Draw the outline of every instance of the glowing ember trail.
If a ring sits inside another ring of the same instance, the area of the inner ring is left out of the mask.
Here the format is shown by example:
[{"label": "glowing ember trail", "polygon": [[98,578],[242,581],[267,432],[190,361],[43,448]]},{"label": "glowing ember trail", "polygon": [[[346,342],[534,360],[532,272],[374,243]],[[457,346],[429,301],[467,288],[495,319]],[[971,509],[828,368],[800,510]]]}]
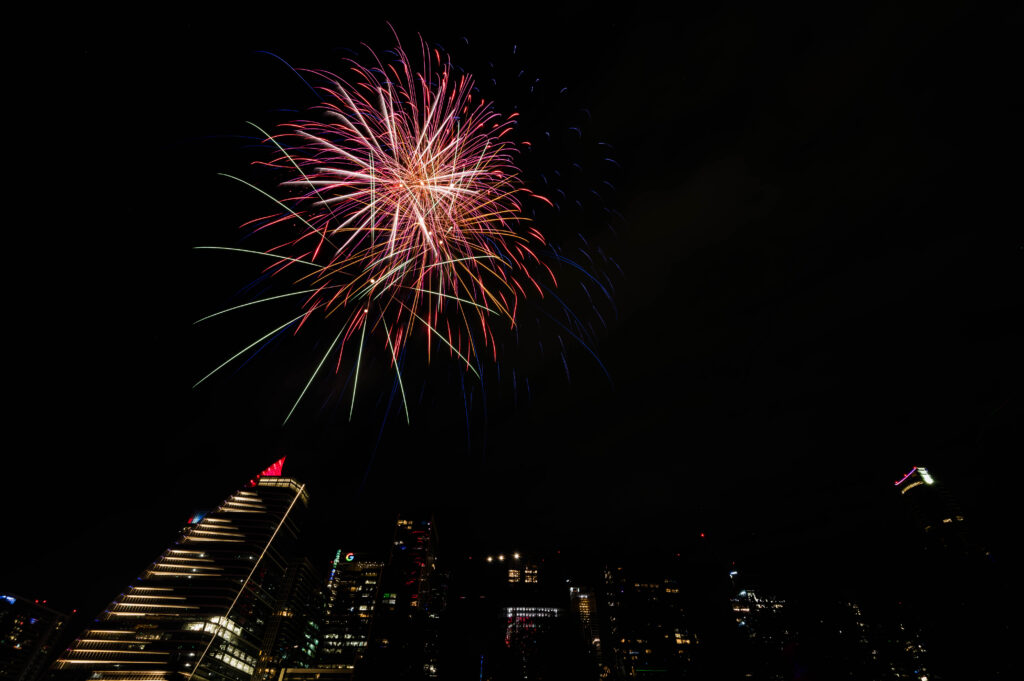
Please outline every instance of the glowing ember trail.
[{"label": "glowing ember trail", "polygon": [[264,133],[276,156],[266,165],[286,173],[285,198],[275,198],[253,186],[278,205],[278,212],[247,224],[254,231],[286,235],[274,247],[256,253],[274,258],[266,273],[291,277],[297,291],[232,307],[301,295],[301,313],[234,356],[197,383],[290,325],[297,331],[315,316],[337,322],[336,334],[288,416],[330,358],[337,371],[347,345],[356,353],[356,383],[364,349],[372,342],[386,351],[401,386],[401,358],[410,342],[423,343],[429,360],[433,344],[475,372],[474,363],[484,355],[498,358],[491,325],[500,319],[513,326],[520,301],[530,291],[543,294],[534,272],[553,284],[554,275],[532,250],[544,240],[522,215],[522,201],[537,198],[523,187],[515,161],[516,149],[507,138],[516,116],[503,117],[472,93],[472,77],[456,73],[445,56],[423,44],[422,72],[416,72],[401,46],[396,49],[397,58],[368,68],[352,62],[349,81],[323,71],[311,72],[327,84],[317,88],[323,102],[313,110],[316,118],[284,124],[276,135]]}]

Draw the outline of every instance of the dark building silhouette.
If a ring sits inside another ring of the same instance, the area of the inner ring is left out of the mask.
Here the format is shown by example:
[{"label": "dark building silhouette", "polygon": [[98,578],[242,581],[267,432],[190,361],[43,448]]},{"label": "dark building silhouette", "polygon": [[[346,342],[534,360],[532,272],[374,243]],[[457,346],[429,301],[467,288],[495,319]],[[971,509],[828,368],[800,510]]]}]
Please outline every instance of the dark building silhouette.
[{"label": "dark building silhouette", "polygon": [[980,549],[971,543],[966,519],[959,507],[947,489],[931,475],[926,467],[914,467],[911,471],[896,481],[895,486],[921,532],[920,539],[926,550],[935,551],[965,556]]},{"label": "dark building silhouette", "polygon": [[438,678],[440,674],[440,618],[446,603],[446,584],[438,563],[438,540],[436,527],[432,519],[414,519],[399,517],[396,522],[389,558],[383,569],[379,594],[374,610],[365,662],[360,672],[360,678],[383,679],[422,679]]},{"label": "dark building silhouette", "polygon": [[262,646],[257,670],[253,677],[253,681],[271,681],[277,678],[281,669],[290,668],[308,668],[314,665],[320,641],[324,603],[322,580],[307,557],[293,559],[286,571],[273,614],[269,621]]},{"label": "dark building silhouette", "polygon": [[603,677],[617,679],[685,678],[691,670],[692,654],[697,642],[696,636],[690,629],[684,610],[680,585],[674,577],[643,575],[622,567],[608,567],[604,570],[601,609],[606,634],[601,639],[607,641],[604,652]]},{"label": "dark building silhouette", "polygon": [[484,679],[490,681],[517,681],[521,679],[597,679],[597,670],[592,658],[588,658],[578,608],[574,610],[570,600],[570,585],[555,558],[541,559],[511,551],[471,556],[461,561],[452,572],[452,595],[446,616],[445,637],[445,670],[458,678]]},{"label": "dark building silhouette", "polygon": [[54,669],[61,677],[99,681],[168,680],[249,681],[257,669],[268,626],[280,608],[288,565],[308,501],[304,485],[281,475],[282,458],[209,513],[192,517],[175,543],[149,566],[94,621],[55,662]]},{"label": "dark building silhouette", "polygon": [[918,465],[895,481],[894,487],[908,512],[906,555],[902,563],[906,587],[899,598],[910,616],[901,618],[902,634],[909,636],[915,657],[908,663],[927,670],[931,679],[1006,678],[1010,667],[1007,652],[1015,639],[1011,634],[1010,609],[994,606],[1004,600],[1009,588],[1008,571],[977,540],[950,486],[935,472]]},{"label": "dark building silhouette", "polygon": [[35,681],[42,676],[57,653],[56,647],[63,637],[68,620],[68,616],[53,609],[42,603],[12,594],[1,594],[0,599],[0,679],[15,681]]},{"label": "dark building silhouette", "polygon": [[[597,593],[591,588],[569,584],[569,612],[578,627],[579,641],[582,645],[587,659],[586,676],[598,679],[603,668],[605,659],[600,633],[600,616]],[[581,668],[581,675],[585,671]]]},{"label": "dark building silhouette", "polygon": [[728,573],[733,589],[730,605],[739,639],[736,650],[740,668],[745,675],[750,674],[752,678],[779,679],[790,678],[802,662],[794,660],[797,635],[789,602],[771,591],[763,588],[734,568]]}]

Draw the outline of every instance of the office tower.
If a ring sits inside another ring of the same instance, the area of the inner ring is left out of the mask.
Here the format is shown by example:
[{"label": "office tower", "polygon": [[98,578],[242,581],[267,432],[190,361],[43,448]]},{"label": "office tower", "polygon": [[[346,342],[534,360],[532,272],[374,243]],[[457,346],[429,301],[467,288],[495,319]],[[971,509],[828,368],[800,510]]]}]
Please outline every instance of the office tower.
[{"label": "office tower", "polygon": [[786,607],[784,600],[748,589],[742,589],[731,600],[731,606],[738,629],[748,638],[764,641],[781,649],[792,633],[783,614]]},{"label": "office tower", "polygon": [[521,679],[597,679],[596,666],[587,653],[578,618],[571,613],[568,584],[557,557],[535,558],[512,551],[468,555],[455,566],[452,579],[453,592],[446,618],[445,674],[457,678],[483,679],[487,681],[517,681]]},{"label": "office tower", "polygon": [[848,678],[862,678],[921,679],[936,678],[930,671],[929,656],[919,627],[913,625],[904,604],[888,604],[885,608],[866,613],[857,602],[846,601],[832,604],[816,602],[802,633],[807,641],[804,647],[813,650],[819,659],[825,658],[830,672],[838,678],[841,671]]},{"label": "office tower", "polygon": [[923,660],[928,661],[935,678],[1000,678],[1012,667],[1004,651],[1012,649],[1015,639],[1010,632],[1015,630],[1012,609],[991,606],[1001,602],[1012,588],[1016,567],[1014,563],[1002,563],[978,542],[964,514],[937,472],[919,466],[894,481],[893,486],[912,518],[905,545],[912,572],[906,576],[914,586],[901,592],[901,601],[907,602],[918,619],[916,623],[908,623],[908,631],[918,637]]},{"label": "office tower", "polygon": [[595,591],[579,586],[569,586],[569,592],[570,610],[573,614],[579,630],[580,637],[587,655],[591,661],[595,670],[601,669],[603,661],[597,609],[597,597]]},{"label": "office tower", "polygon": [[47,668],[56,652],[55,646],[64,632],[69,617],[52,609],[42,602],[27,599],[11,594],[0,595],[0,679],[15,681],[36,681]]},{"label": "office tower", "polygon": [[785,652],[792,649],[798,637],[790,604],[768,591],[758,588],[745,577],[741,578],[737,570],[731,570],[729,576],[733,590],[730,605],[739,638],[736,647],[741,666],[746,674],[751,674],[754,678],[783,679],[792,664]]},{"label": "office tower", "polygon": [[924,547],[929,550],[953,554],[965,555],[973,550],[969,541],[966,520],[959,508],[944,486],[931,475],[926,467],[914,467],[905,475],[895,481],[894,485],[906,503],[922,532]]},{"label": "office tower", "polygon": [[605,568],[603,589],[602,618],[608,643],[605,653],[603,676],[621,679],[685,677],[689,670],[696,638],[690,630],[684,611],[679,585],[673,578],[656,575],[641,576],[632,574],[622,567]]},{"label": "office tower", "polygon": [[582,638],[598,659],[600,656],[600,639],[598,631],[597,612],[597,601],[595,593],[588,589],[577,586],[569,586],[570,608],[579,625]]},{"label": "office tower", "polygon": [[506,606],[501,611],[505,626],[504,643],[510,654],[504,664],[505,674],[496,678],[521,679],[535,679],[558,678],[553,662],[569,652],[562,634],[565,630],[558,626],[565,613],[564,608],[547,606],[524,606]]},{"label": "office tower", "polygon": [[350,552],[344,553],[339,549],[334,557],[326,586],[327,598],[321,644],[317,659],[317,667],[355,670],[366,653],[384,565],[382,561]]},{"label": "office tower", "polygon": [[374,612],[366,665],[368,677],[385,679],[434,678],[439,677],[439,651],[440,617],[445,605],[446,585],[437,565],[438,543],[436,528],[432,520],[399,518],[396,523],[389,559],[383,571],[379,596]]},{"label": "office tower", "polygon": [[281,669],[299,669],[311,667],[314,663],[320,642],[324,601],[321,577],[307,557],[301,557],[291,561],[285,574],[274,611],[269,621],[261,648],[262,652],[252,681],[271,681],[278,678]]},{"label": "office tower", "polygon": [[299,521],[309,501],[303,484],[281,475],[283,458],[233,494],[211,513],[194,515],[173,545],[153,562],[94,621],[57,660],[53,668],[66,678],[96,681],[160,680],[249,681],[255,671],[268,624],[279,602],[288,560],[298,535]]}]

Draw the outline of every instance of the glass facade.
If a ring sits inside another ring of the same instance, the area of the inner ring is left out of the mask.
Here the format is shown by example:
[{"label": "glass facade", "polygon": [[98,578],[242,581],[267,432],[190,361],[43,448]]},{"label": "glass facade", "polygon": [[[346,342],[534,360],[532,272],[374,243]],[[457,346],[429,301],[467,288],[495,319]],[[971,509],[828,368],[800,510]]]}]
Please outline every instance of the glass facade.
[{"label": "glass facade", "polygon": [[366,653],[383,567],[383,561],[370,560],[352,553],[343,554],[339,549],[333,561],[327,584],[327,603],[322,642],[318,657],[319,666],[326,668],[354,669]]},{"label": "glass facade", "polygon": [[221,681],[249,681],[257,667],[268,626],[280,602],[289,560],[308,501],[304,486],[292,479],[272,476],[273,467],[204,516],[194,515],[177,540],[117,597],[58,659],[53,667],[64,678],[118,681],[174,679]]},{"label": "glass facade", "polygon": [[321,579],[308,558],[302,557],[292,561],[287,570],[282,587],[279,591],[278,601],[266,631],[261,649],[262,653],[253,681],[271,681],[278,678],[281,668],[310,668],[313,664],[320,644],[323,607],[323,595]]}]

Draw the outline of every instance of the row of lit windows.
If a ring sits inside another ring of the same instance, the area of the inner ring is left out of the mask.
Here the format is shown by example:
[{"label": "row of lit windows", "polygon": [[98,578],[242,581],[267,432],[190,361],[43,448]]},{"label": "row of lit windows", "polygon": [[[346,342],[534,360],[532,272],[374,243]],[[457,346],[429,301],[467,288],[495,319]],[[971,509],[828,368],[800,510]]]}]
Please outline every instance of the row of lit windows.
[{"label": "row of lit windows", "polygon": [[255,667],[225,653],[218,653],[213,655],[214,658],[223,662],[234,668],[242,670],[251,675],[255,671]]},{"label": "row of lit windows", "polygon": [[123,650],[109,650],[89,648],[88,649],[78,648],[69,653],[69,660],[74,658],[81,659],[87,659],[99,661],[105,661],[116,660],[119,656],[130,655],[167,656],[169,652],[153,651]]},{"label": "row of lit windows", "polygon": [[150,594],[127,594],[122,596],[123,598],[132,599],[159,600],[186,600],[185,596]]},{"label": "row of lit windows", "polygon": [[114,606],[113,613],[143,613],[152,612],[158,610],[196,610],[200,608],[196,605],[170,604],[153,603],[147,604],[125,603],[119,603]]},{"label": "row of lit windows", "polygon": [[244,504],[259,507],[264,507],[263,501],[258,496],[252,495],[237,494],[226,501],[227,504]]},{"label": "row of lit windows", "polygon": [[217,529],[206,529],[201,526],[192,529],[190,536],[198,535],[203,535],[219,537],[244,538],[244,535],[236,531],[232,531]]},{"label": "row of lit windows", "polygon": [[89,643],[88,649],[135,650],[144,650],[148,644],[144,643],[133,643],[120,639],[106,639],[82,637],[75,642],[79,644]]},{"label": "row of lit windows", "polygon": [[308,494],[305,492],[304,487],[291,478],[279,477],[261,477],[257,484],[261,487],[275,487],[291,489],[296,492],[301,492],[300,498],[304,503],[308,503]]},{"label": "row of lit windows", "polygon": [[554,607],[508,607],[504,608],[506,617],[559,617],[562,609]]},{"label": "row of lit windows", "polygon": [[161,561],[153,565],[156,568],[160,568],[166,570],[191,571],[193,573],[201,571],[206,572],[222,572],[223,568],[218,566],[198,565],[199,566],[175,564],[168,564]]},{"label": "row of lit windows", "polygon": [[215,634],[221,638],[230,641],[234,641],[237,635],[241,635],[242,631],[241,627],[224,617],[216,616],[207,621],[191,622],[185,625],[184,629],[190,631],[198,631]]},{"label": "row of lit windows", "polygon": [[210,563],[214,562],[212,558],[207,558],[191,556],[182,556],[166,555],[161,557],[160,561],[186,561],[191,564]]}]

